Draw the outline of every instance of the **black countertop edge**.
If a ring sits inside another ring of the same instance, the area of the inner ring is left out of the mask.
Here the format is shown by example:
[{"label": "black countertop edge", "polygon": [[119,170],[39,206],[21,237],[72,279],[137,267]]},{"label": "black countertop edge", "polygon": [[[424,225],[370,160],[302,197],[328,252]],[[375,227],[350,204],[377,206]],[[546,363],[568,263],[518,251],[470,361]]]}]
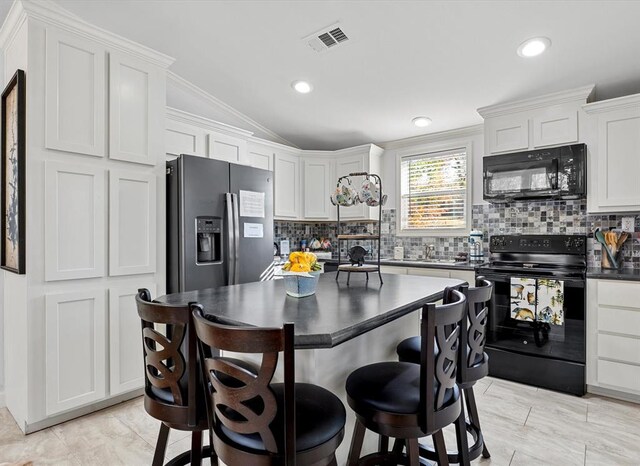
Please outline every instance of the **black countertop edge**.
[{"label": "black countertop edge", "polygon": [[[463,262],[452,264],[428,262],[420,260],[405,260],[381,259],[380,264],[390,266],[424,268],[445,269],[458,270],[475,271],[480,266],[486,263],[482,263],[472,264],[468,262]],[[336,259],[318,261],[328,264],[337,265],[339,260]],[[348,261],[343,261],[342,264],[348,264]],[[367,264],[373,264],[376,262],[367,262]]]},{"label": "black countertop edge", "polygon": [[640,281],[640,268],[633,268],[611,269],[603,269],[595,267],[589,267],[587,270],[587,278],[598,279],[623,280],[630,281]]}]

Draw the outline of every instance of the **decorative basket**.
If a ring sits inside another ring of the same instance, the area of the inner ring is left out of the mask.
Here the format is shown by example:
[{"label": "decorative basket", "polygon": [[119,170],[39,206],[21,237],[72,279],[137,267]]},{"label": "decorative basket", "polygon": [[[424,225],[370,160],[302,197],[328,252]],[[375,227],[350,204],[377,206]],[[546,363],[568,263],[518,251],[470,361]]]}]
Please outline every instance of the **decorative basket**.
[{"label": "decorative basket", "polygon": [[315,294],[317,284],[321,271],[314,271],[316,272],[300,273],[287,273],[283,275],[285,285],[286,293],[290,296],[298,298],[309,296]]}]

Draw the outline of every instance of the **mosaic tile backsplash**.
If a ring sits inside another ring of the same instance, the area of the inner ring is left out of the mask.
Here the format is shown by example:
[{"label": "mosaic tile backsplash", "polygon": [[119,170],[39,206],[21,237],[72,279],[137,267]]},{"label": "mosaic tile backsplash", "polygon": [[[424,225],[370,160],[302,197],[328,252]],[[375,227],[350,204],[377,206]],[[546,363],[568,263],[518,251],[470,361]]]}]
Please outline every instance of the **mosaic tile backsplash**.
[{"label": "mosaic tile backsplash", "polygon": [[[640,213],[630,213],[622,215],[595,215],[586,213],[586,200],[575,201],[554,201],[516,202],[508,204],[485,204],[473,206],[472,219],[473,228],[484,232],[485,257],[488,257],[488,237],[497,234],[584,234],[590,235],[587,260],[589,266],[599,266],[601,256],[601,247],[592,237],[593,230],[598,227],[604,230],[620,227],[623,216],[635,216],[635,232],[625,243],[623,251],[625,267],[640,267]],[[468,252],[468,237],[404,237],[396,236],[396,209],[385,209],[382,216],[381,258],[392,258],[394,246],[403,246],[406,259],[425,259],[427,245],[434,245],[437,259],[450,259],[459,252]],[[333,256],[337,258],[336,222],[315,223],[280,221],[275,221],[274,237],[276,241],[288,239],[292,250],[299,248],[301,240],[309,240],[313,238],[329,238],[333,246]],[[373,222],[350,222],[343,225],[344,233],[360,233],[377,231],[377,225]],[[347,247],[344,241],[341,256],[346,257],[346,250],[357,243],[352,241]],[[361,245],[368,249],[375,248],[375,242]]]}]

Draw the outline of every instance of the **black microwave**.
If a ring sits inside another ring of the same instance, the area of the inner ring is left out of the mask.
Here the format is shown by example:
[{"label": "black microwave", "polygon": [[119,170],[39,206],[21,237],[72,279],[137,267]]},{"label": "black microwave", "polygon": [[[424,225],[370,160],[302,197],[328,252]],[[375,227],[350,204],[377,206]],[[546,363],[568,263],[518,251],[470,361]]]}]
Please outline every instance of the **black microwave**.
[{"label": "black microwave", "polygon": [[575,144],[566,146],[490,156],[483,157],[483,199],[489,202],[496,203],[532,199],[578,199],[586,197],[586,144]]}]

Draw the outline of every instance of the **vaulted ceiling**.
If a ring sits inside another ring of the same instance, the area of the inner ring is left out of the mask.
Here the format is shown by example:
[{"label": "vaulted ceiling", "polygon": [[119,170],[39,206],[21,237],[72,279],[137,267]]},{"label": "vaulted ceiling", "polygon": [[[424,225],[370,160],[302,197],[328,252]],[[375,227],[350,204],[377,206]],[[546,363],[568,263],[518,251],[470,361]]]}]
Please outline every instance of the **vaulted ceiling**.
[{"label": "vaulted ceiling", "polygon": [[[481,123],[478,107],[595,83],[597,100],[640,91],[640,1],[296,1],[56,0],[61,6],[89,22],[177,58],[170,69],[299,147],[309,149],[336,149],[369,142],[382,142]],[[349,37],[348,43],[318,54],[301,39],[338,21]],[[518,45],[527,38],[546,35],[553,42],[548,52],[528,60],[515,54]],[[311,81],[314,91],[306,96],[295,93],[289,85],[298,78]],[[426,129],[413,126],[410,119],[419,115],[429,116],[434,123]]]}]

